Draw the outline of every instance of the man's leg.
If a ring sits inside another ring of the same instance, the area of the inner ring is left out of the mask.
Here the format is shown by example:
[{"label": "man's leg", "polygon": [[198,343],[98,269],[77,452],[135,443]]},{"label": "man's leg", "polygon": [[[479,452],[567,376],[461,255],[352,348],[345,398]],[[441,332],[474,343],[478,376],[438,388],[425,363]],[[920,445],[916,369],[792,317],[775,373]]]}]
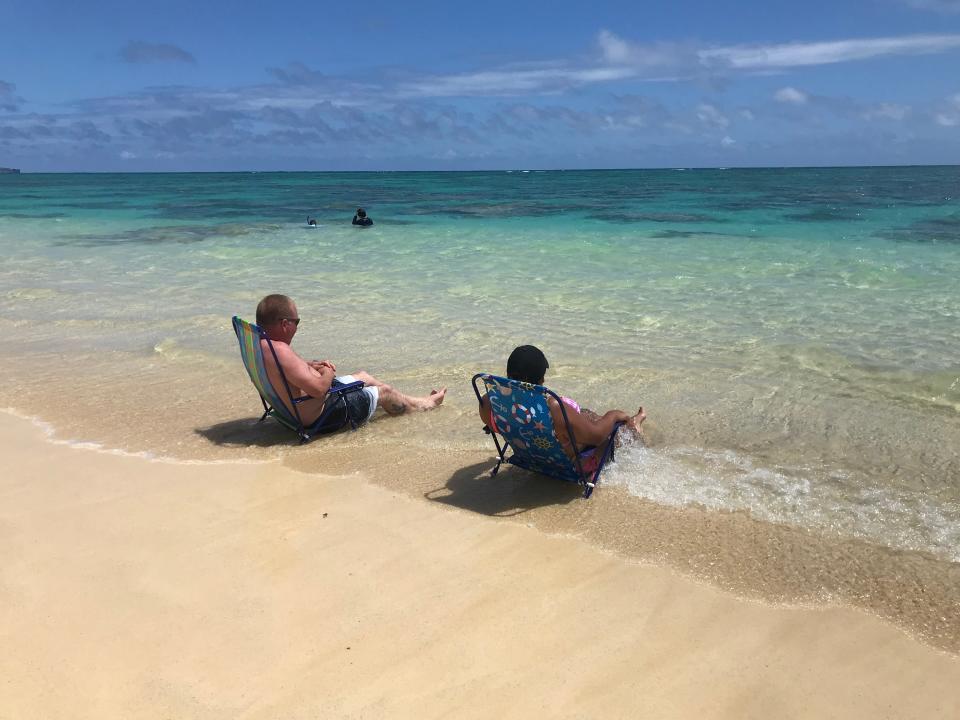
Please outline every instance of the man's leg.
[{"label": "man's leg", "polygon": [[359,371],[350,374],[355,378],[362,381],[367,385],[377,387],[379,394],[379,404],[389,415],[399,415],[412,411],[420,411],[433,409],[440,405],[444,399],[446,388],[431,391],[430,395],[426,397],[417,397],[405,395],[391,386],[373,377],[364,371]]}]

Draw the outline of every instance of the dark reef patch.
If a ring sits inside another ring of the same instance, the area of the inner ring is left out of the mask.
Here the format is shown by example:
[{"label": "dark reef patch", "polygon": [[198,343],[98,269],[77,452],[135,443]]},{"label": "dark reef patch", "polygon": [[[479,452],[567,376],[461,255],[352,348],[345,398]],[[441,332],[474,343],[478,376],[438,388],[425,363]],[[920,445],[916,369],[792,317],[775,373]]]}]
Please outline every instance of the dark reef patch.
[{"label": "dark reef patch", "polygon": [[960,212],[949,216],[919,220],[907,226],[876,232],[875,237],[901,242],[932,243],[960,244]]},{"label": "dark reef patch", "polygon": [[699,213],[663,212],[622,212],[610,211],[590,213],[587,217],[591,219],[617,223],[675,223],[679,224],[688,223],[719,223],[726,222],[725,218]]},{"label": "dark reef patch", "polygon": [[233,224],[222,224],[207,226],[200,225],[152,227],[100,235],[85,235],[79,234],[66,236],[56,244],[62,246],[66,245],[88,247],[108,246],[120,244],[137,244],[152,245],[170,243],[198,243],[214,237],[238,237],[265,230],[264,226],[252,226]]}]

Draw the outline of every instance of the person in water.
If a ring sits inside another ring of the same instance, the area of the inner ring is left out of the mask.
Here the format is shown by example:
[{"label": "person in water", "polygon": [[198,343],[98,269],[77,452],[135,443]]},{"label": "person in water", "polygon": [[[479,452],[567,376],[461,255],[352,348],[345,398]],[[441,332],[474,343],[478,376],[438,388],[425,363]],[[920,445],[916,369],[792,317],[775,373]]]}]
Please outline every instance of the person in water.
[{"label": "person in water", "polygon": [[353,225],[362,226],[373,226],[373,221],[367,215],[365,210],[362,208],[358,208],[352,222]]},{"label": "person in water", "polygon": [[309,226],[317,227],[317,222],[315,219],[308,216],[307,223],[308,227]]},{"label": "person in water", "polygon": [[[571,398],[561,397],[569,424],[581,453],[581,462],[584,472],[589,473],[593,471],[606,450],[605,445],[616,423],[625,423],[617,437],[622,438],[625,431],[642,440],[641,426],[646,418],[642,405],[636,414],[632,415],[618,409],[606,411],[602,416],[588,409],[582,408]],[[514,349],[507,361],[507,375],[509,379],[542,386],[549,364],[543,352],[535,346],[525,345]],[[573,445],[567,433],[562,411],[554,398],[548,396],[547,400],[557,439],[570,459],[574,460]],[[484,395],[480,401],[479,415],[486,427],[497,433],[497,429],[488,397]],[[582,451],[595,447],[594,453],[585,458]]]},{"label": "person in water", "polygon": [[[335,381],[345,384],[358,380],[366,383],[362,391],[346,394],[346,407],[335,410],[324,429],[339,429],[350,419],[356,424],[364,423],[373,417],[377,407],[382,407],[388,415],[400,415],[410,412],[434,409],[443,403],[446,389],[434,390],[426,397],[409,396],[363,371],[355,372],[349,375],[337,375],[335,365],[328,360],[306,361],[290,347],[300,321],[298,310],[293,300],[285,295],[273,294],[263,298],[256,308],[256,322],[272,342],[276,357],[294,397],[310,396],[310,399],[296,404],[304,425],[312,424],[322,413],[327,393]],[[283,381],[267,341],[262,339],[263,358],[268,378],[274,387],[283,387]],[[286,398],[282,398],[292,414],[293,410]]]}]

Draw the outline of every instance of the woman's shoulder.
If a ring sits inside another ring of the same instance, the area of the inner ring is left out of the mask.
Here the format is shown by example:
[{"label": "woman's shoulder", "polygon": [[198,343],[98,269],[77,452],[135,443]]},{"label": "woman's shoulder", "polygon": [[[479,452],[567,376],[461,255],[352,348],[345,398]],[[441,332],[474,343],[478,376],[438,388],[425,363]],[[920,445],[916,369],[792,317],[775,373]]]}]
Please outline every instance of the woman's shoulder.
[{"label": "woman's shoulder", "polygon": [[[581,413],[581,407],[576,401],[571,398],[564,396],[558,396],[563,404],[568,410],[572,410],[578,413]],[[548,407],[553,411],[560,412],[559,404],[554,396],[548,394],[547,399]]]}]

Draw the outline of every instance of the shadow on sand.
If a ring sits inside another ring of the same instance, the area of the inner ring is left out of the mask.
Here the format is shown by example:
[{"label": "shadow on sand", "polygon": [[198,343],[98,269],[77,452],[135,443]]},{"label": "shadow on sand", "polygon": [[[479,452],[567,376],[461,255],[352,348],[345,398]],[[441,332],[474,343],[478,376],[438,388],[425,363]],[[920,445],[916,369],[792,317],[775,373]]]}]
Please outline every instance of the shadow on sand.
[{"label": "shadow on sand", "polygon": [[295,433],[275,422],[259,422],[257,418],[247,418],[228,421],[201,428],[195,428],[194,432],[217,445],[227,447],[242,447],[246,446],[269,447],[285,445],[295,446],[300,444],[299,439]]},{"label": "shadow on sand", "polygon": [[[582,489],[579,485],[558,481],[505,464],[494,478],[489,475],[496,463],[495,456],[485,460],[456,470],[443,486],[423,493],[426,499],[491,516],[507,517],[521,514],[536,508],[552,505],[563,505],[582,499]],[[207,427],[195,428],[194,432],[213,444],[223,447],[263,447],[299,446],[300,442],[294,433],[275,422],[259,422],[256,417],[225,421]],[[310,441],[322,440],[320,436]]]},{"label": "shadow on sand", "polygon": [[423,494],[429,500],[492,516],[507,517],[521,514],[529,510],[549,505],[562,505],[581,499],[583,492],[579,485],[558,481],[508,465],[503,465],[496,476],[491,477],[490,472],[496,464],[496,458],[458,469],[442,487]]}]

